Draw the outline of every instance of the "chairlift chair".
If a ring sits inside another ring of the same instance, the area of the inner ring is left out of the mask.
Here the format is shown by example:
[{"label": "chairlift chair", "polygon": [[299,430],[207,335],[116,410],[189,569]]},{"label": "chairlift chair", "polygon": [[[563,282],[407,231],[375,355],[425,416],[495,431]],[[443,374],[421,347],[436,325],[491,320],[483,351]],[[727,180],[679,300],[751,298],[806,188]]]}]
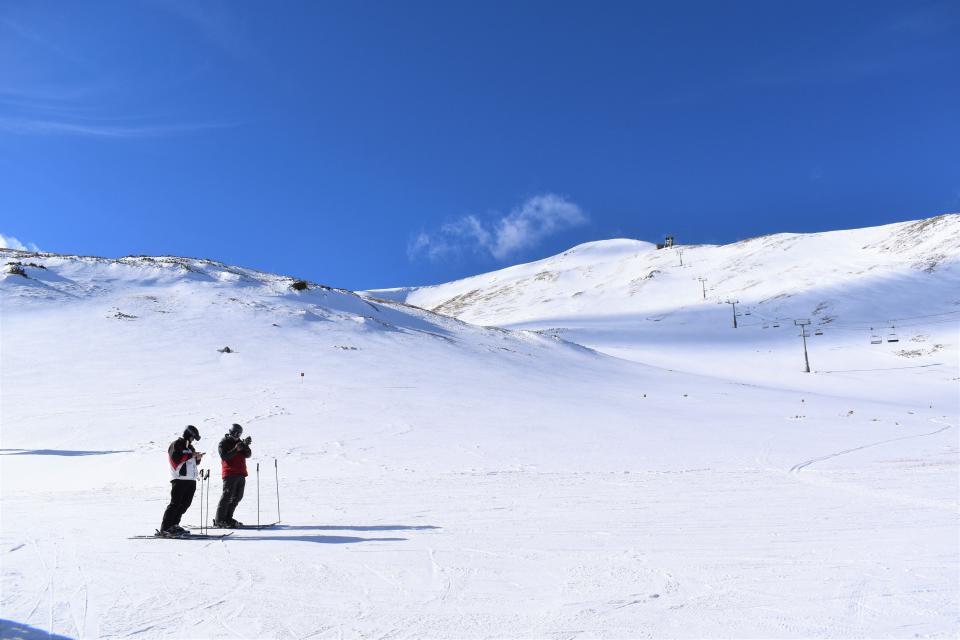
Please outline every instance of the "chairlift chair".
[{"label": "chairlift chair", "polygon": [[873,328],[871,328],[871,336],[870,343],[873,344],[882,344],[883,341],[881,336],[877,333],[873,333]]},{"label": "chairlift chair", "polygon": [[890,332],[887,337],[887,343],[895,343],[900,342],[895,330],[895,326],[891,324],[890,328]]},{"label": "chairlift chair", "polygon": [[821,329],[816,329],[814,333],[814,335],[818,336],[823,335],[823,330]]},{"label": "chairlift chair", "polygon": [[772,326],[775,328],[779,328],[780,326],[779,322],[774,322]]}]

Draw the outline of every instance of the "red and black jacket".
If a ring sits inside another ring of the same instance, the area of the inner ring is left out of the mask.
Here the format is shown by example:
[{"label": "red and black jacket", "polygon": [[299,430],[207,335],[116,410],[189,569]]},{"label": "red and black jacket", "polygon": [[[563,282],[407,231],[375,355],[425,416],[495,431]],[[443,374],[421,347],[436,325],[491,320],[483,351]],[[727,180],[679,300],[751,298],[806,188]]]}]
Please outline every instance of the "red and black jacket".
[{"label": "red and black jacket", "polygon": [[230,476],[247,476],[246,459],[251,457],[252,453],[251,448],[241,440],[227,433],[219,443],[218,451],[222,461],[222,477],[226,478]]}]

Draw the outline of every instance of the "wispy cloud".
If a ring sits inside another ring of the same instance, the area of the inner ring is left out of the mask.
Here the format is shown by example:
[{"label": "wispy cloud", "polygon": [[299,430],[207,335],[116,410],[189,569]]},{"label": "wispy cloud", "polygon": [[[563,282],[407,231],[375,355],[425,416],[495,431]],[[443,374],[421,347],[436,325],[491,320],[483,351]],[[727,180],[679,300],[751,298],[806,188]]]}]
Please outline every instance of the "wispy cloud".
[{"label": "wispy cloud", "polygon": [[25,251],[32,251],[36,252],[40,250],[38,246],[32,243],[25,244],[13,236],[7,236],[0,234],[0,248],[4,248]]},{"label": "wispy cloud", "polygon": [[72,114],[77,113],[92,112],[95,108],[83,105],[83,100],[94,93],[94,89],[90,87],[22,87],[0,86],[0,106],[6,107],[11,111],[19,110],[31,112],[35,111]]},{"label": "wispy cloud", "polygon": [[536,246],[544,239],[559,232],[587,223],[590,219],[583,209],[563,196],[547,193],[530,198],[507,214],[487,221],[471,213],[443,225],[437,230],[432,232],[422,231],[412,238],[408,245],[408,255],[411,260],[422,257],[436,261],[460,255],[467,252],[491,256],[498,260],[504,260],[522,251]]},{"label": "wispy cloud", "polygon": [[5,28],[21,39],[27,41],[53,55],[70,61],[88,70],[95,70],[96,66],[87,59],[76,52],[63,47],[53,38],[47,36],[26,25],[7,16],[0,16],[0,26]]},{"label": "wispy cloud", "polygon": [[188,133],[203,130],[234,127],[236,123],[192,123],[149,125],[123,125],[79,122],[75,121],[13,118],[0,117],[0,132],[22,135],[68,135],[105,138],[137,138],[156,137]]},{"label": "wispy cloud", "polygon": [[[92,49],[87,45],[80,46],[65,33],[61,23],[32,16],[28,19],[15,19],[10,11],[0,14],[0,55],[21,61],[0,75],[0,135],[37,136],[70,136],[105,139],[137,139],[179,135],[238,126],[240,121],[229,121],[218,116],[184,115],[184,108],[166,109],[167,113],[159,113],[149,95],[161,94],[166,98],[196,73],[197,64],[185,76],[182,72],[154,74],[151,68],[141,73],[132,71],[122,60],[111,58],[106,61],[80,53]],[[239,32],[233,29],[232,14],[225,3],[211,2],[201,8],[180,0],[156,0],[156,6],[181,17],[221,47],[228,48],[233,36],[240,42]],[[131,106],[141,104],[139,111]]]},{"label": "wispy cloud", "polygon": [[193,0],[146,0],[149,4],[178,18],[191,26],[207,40],[217,46],[224,52],[237,58],[247,58],[252,55],[249,39],[230,3],[219,0],[210,0],[203,2],[197,2]]}]

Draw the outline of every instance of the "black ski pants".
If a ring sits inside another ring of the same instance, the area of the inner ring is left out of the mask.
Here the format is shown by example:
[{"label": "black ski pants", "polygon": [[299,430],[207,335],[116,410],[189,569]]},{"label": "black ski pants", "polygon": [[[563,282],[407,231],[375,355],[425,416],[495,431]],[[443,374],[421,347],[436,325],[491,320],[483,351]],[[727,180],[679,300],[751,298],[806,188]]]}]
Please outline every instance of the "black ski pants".
[{"label": "black ski pants", "polygon": [[234,516],[234,512],[243,497],[246,477],[240,475],[234,475],[223,478],[223,492],[217,508],[216,521],[225,522],[232,520]]},{"label": "black ski pants", "polygon": [[179,524],[183,515],[191,505],[196,489],[197,484],[195,480],[171,480],[171,500],[164,513],[160,531],[164,531],[171,526]]}]

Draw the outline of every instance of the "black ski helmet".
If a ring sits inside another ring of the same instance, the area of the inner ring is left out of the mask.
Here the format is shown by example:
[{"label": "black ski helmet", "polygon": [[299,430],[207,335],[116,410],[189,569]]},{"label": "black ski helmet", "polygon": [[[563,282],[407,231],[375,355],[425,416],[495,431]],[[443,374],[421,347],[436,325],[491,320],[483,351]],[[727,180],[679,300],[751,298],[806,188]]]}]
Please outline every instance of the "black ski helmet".
[{"label": "black ski helmet", "polygon": [[199,441],[201,438],[200,434],[197,428],[193,425],[188,425],[183,433],[183,437]]},{"label": "black ski helmet", "polygon": [[239,424],[235,423],[231,426],[229,433],[232,436],[238,438],[242,435],[243,431],[243,427]]}]

